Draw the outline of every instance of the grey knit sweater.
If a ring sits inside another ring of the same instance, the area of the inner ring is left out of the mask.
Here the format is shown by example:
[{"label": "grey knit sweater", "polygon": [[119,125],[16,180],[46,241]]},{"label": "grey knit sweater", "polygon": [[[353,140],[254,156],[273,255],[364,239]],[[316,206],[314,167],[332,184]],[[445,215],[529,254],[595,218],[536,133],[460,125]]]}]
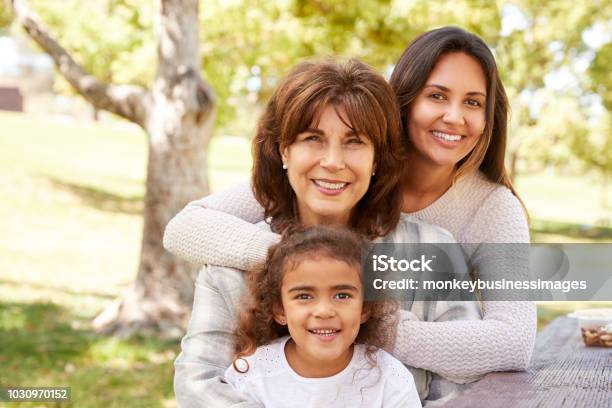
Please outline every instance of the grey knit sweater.
[{"label": "grey knit sweater", "polygon": [[[484,301],[483,320],[432,322],[413,321],[408,315],[400,322],[394,355],[405,364],[429,370],[450,378],[474,378],[491,371],[523,370],[527,368],[534,345],[537,323],[535,305],[531,302],[490,302]],[[246,270],[265,260],[268,247],[279,240],[279,236],[253,225],[263,219],[263,210],[253,196],[248,183],[190,203],[169,222],[164,235],[164,245],[167,250],[196,264],[214,264]],[[451,232],[459,243],[529,243],[529,235],[526,217],[518,199],[506,188],[489,181],[478,171],[459,179],[443,196],[426,208],[411,214],[418,219],[441,226]],[[499,270],[500,264],[496,263],[496,270],[492,271],[485,257],[480,256],[478,245],[464,246],[471,267],[484,279],[499,276],[513,277],[526,272],[514,270],[515,266],[507,265],[507,270]]]}]

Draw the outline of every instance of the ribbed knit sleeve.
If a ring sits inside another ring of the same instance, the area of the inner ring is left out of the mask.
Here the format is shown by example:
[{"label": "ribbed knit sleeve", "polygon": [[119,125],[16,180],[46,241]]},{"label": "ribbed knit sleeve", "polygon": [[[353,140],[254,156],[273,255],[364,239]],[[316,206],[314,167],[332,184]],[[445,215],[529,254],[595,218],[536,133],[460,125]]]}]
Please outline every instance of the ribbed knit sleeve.
[{"label": "ribbed knit sleeve", "polygon": [[163,239],[163,246],[171,253],[195,264],[210,264],[248,270],[265,261],[268,248],[280,239],[279,235],[253,225],[263,220],[263,209],[254,198],[249,184],[245,183],[234,188],[219,192],[190,203],[170,221],[166,228]]},{"label": "ribbed knit sleeve", "polygon": [[[400,320],[394,355],[405,364],[429,370],[458,382],[471,382],[490,371],[525,370],[528,366],[534,345],[537,325],[536,309],[534,302],[516,301],[484,301],[483,320],[432,322],[411,321],[409,314]],[[470,183],[464,183],[443,200],[444,209],[428,209],[430,213],[446,214],[448,218],[426,219],[449,229],[463,243],[495,242],[500,243],[529,243],[529,236],[526,218],[520,203],[509,190],[500,186],[492,189],[490,184],[473,178]],[[512,261],[509,257],[504,263],[497,259],[492,263],[490,257],[481,256],[478,246],[469,245],[470,249],[478,248],[469,255],[468,262],[482,278],[503,276],[510,277],[522,276],[527,273],[528,263]],[[478,199],[479,193],[485,196],[483,200]],[[414,213],[418,217],[424,214]]]}]

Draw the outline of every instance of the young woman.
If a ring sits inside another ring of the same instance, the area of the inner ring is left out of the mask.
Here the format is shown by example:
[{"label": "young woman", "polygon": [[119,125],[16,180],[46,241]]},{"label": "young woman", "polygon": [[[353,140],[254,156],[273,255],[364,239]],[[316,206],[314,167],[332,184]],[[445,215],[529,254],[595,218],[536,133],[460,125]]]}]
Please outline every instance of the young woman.
[{"label": "young woman", "polygon": [[267,407],[320,407],[324,406],[406,408],[422,407],[411,372],[382,348],[392,346],[395,336],[394,302],[364,301],[364,291],[361,275],[361,249],[365,243],[359,235],[344,228],[314,226],[293,231],[278,244],[271,248],[264,269],[249,274],[249,301],[242,311],[237,336],[237,352],[232,365],[226,370],[225,378],[236,388]]},{"label": "young woman", "polygon": [[[255,235],[261,231],[277,236],[297,223],[304,225],[335,224],[347,226],[366,237],[373,238],[387,234],[385,239],[400,242],[455,242],[447,231],[407,216],[401,216],[401,140],[399,108],[392,90],[382,77],[362,63],[352,60],[344,65],[329,63],[303,63],[294,68],[272,96],[260,120],[253,144],[254,162],[252,180],[255,196],[269,222],[261,222],[255,226]],[[181,352],[175,363],[175,392],[179,406],[225,407],[239,404],[243,407],[252,405],[247,397],[230,386],[222,377],[227,366],[231,363],[239,305],[246,292],[244,271],[208,264],[197,276],[193,310],[187,333],[181,344]],[[473,302],[451,304],[436,302],[437,306],[417,311],[419,318],[426,320],[479,317]],[[422,370],[413,370],[417,389],[422,396],[427,395],[430,376]],[[239,249],[233,253],[236,258],[242,255]],[[230,248],[224,248],[230,259]]]},{"label": "young woman", "polygon": [[[472,270],[482,279],[527,277],[528,264],[524,259],[524,245],[505,246],[502,252],[486,243],[526,244],[530,241],[526,213],[506,174],[504,160],[507,134],[508,102],[492,53],[484,42],[475,35],[454,27],[446,27],[425,33],[411,43],[400,58],[390,79],[400,105],[403,127],[409,140],[408,158],[409,170],[405,172],[403,210],[422,220],[435,223],[449,230],[462,245]],[[492,371],[523,370],[527,368],[534,345],[537,323],[535,306],[532,302],[488,301],[489,293],[484,293],[483,321],[434,323],[410,322],[399,326],[396,356],[405,363],[447,375],[472,376]]]},{"label": "young woman", "polygon": [[[508,103],[492,53],[480,38],[459,28],[445,27],[424,33],[409,45],[396,65],[390,81],[399,101],[409,158],[403,177],[403,211],[421,220],[439,225],[449,230],[464,247],[471,268],[483,279],[502,276],[516,278],[526,275],[526,264],[513,261],[520,256],[510,250],[503,259],[491,259],[482,243],[529,243],[529,233],[525,211],[505,172],[504,159],[507,133]],[[528,365],[534,344],[537,324],[535,305],[530,302],[490,302],[485,295],[482,321],[417,322],[406,319],[399,327],[395,356],[408,365],[424,368],[463,383],[491,371],[524,370]],[[177,255],[197,263],[207,262],[247,269],[263,261],[268,247],[279,240],[278,234],[258,229],[252,223],[263,220],[263,212],[248,187],[244,185],[191,203],[170,222],[164,236],[164,246]]]}]

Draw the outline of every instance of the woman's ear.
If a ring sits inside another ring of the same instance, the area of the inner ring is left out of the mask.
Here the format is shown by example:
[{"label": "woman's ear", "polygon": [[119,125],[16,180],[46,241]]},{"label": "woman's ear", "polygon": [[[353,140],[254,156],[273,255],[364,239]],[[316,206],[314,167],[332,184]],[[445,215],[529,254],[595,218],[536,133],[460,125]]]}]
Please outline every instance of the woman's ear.
[{"label": "woman's ear", "polygon": [[283,305],[274,305],[273,310],[273,316],[275,321],[280,325],[286,325],[287,321],[284,310],[282,306]]},{"label": "woman's ear", "polygon": [[279,151],[283,165],[283,168],[287,169],[286,168],[288,161],[288,148],[286,147],[279,147]]}]

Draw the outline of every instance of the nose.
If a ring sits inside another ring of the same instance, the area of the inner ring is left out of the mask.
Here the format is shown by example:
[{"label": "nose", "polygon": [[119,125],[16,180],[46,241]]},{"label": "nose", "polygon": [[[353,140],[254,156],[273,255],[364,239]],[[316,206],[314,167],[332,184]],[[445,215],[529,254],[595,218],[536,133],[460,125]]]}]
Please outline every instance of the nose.
[{"label": "nose", "polygon": [[447,104],[447,108],[444,114],[443,119],[445,123],[456,125],[465,125],[465,119],[463,113],[463,105],[456,103]]},{"label": "nose", "polygon": [[316,305],[313,313],[314,317],[325,319],[333,318],[336,314],[335,308],[333,306],[329,301],[325,300],[320,300]]},{"label": "nose", "polygon": [[337,171],[345,169],[346,165],[345,166],[344,153],[342,147],[340,143],[332,142],[333,143],[328,143],[323,153],[323,155],[320,161],[320,165],[330,171]]}]

